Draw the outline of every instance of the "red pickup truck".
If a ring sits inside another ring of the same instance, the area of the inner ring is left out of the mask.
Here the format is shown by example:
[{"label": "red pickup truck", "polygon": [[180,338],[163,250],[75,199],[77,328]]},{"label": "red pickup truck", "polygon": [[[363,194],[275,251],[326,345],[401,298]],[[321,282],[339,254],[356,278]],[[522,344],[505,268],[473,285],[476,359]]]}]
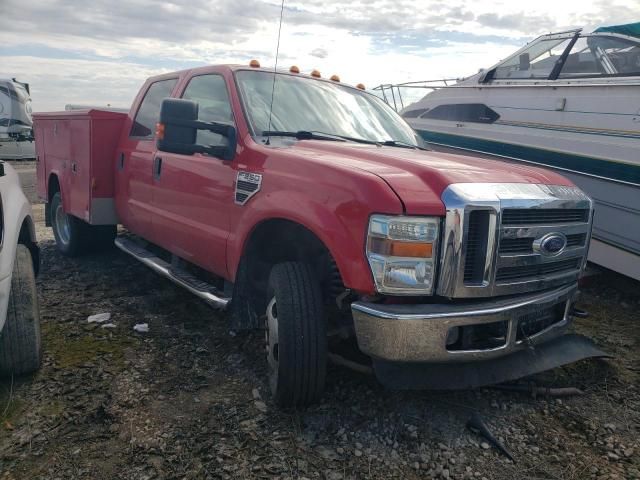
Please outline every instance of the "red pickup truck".
[{"label": "red pickup truck", "polygon": [[[47,218],[61,252],[70,255],[112,244],[216,307],[228,307],[234,328],[264,328],[270,387],[279,405],[303,405],[318,399],[324,388],[327,359],[337,346],[356,339],[360,356],[368,359],[381,383],[398,388],[467,388],[511,379],[601,353],[587,339],[565,333],[572,319],[578,279],[585,265],[593,214],[591,200],[565,178],[549,171],[511,163],[428,151],[405,121],[376,96],[331,79],[246,66],[220,65],[171,73],[147,79],[127,114],[97,110],[35,114],[35,132],[38,161],[38,193],[47,203]],[[116,238],[116,224],[127,230]]]}]

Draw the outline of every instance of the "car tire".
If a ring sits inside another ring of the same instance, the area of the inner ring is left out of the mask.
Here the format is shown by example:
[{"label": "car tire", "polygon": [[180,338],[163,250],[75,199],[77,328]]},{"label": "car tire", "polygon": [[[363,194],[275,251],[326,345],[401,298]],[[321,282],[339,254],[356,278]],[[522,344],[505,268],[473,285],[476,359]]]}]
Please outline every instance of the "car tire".
[{"label": "car tire", "polygon": [[286,262],[274,266],[271,271],[268,284],[266,327],[266,349],[269,372],[269,382],[275,402],[282,407],[293,407],[309,405],[320,398],[324,390],[326,372],[327,352],[326,319],[325,321],[320,285],[310,266],[299,262]]},{"label": "car tire", "polygon": [[61,193],[57,191],[52,198],[50,205],[51,221],[52,227],[58,250],[65,255],[71,257],[79,255],[83,253],[100,251],[113,247],[117,231],[116,225],[91,225],[64,211]]},{"label": "car tire", "polygon": [[3,330],[0,334],[0,376],[21,375],[33,372],[39,368],[41,361],[41,343],[40,320],[34,269],[31,254],[28,248],[21,244],[17,244],[6,318]]}]

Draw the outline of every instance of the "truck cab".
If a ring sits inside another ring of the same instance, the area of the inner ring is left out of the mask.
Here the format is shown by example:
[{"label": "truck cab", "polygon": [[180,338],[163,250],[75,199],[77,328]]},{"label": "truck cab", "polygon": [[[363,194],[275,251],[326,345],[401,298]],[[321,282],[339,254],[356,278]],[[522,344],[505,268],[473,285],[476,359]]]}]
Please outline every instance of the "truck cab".
[{"label": "truck cab", "polygon": [[[52,114],[36,115],[36,141],[41,160],[38,166],[40,195],[48,202],[48,217],[64,253],[77,254],[82,243],[111,243],[118,222],[127,230],[114,240],[118,247],[214,306],[229,309],[234,328],[264,328],[269,380],[276,402],[286,407],[316,401],[324,389],[327,356],[337,344],[354,340],[382,382],[393,387],[468,388],[506,380],[601,353],[583,338],[564,334],[571,322],[579,277],[585,265],[593,212],[591,200],[569,181],[556,173],[527,166],[428,151],[405,121],[377,97],[332,78],[263,69],[254,63],[250,66],[220,65],[166,74],[146,80],[127,115],[94,111],[67,112],[65,120],[89,125],[69,127],[69,144],[84,155],[56,153],[57,164],[47,158],[49,132],[65,118]],[[87,178],[76,206],[69,176]]]}]

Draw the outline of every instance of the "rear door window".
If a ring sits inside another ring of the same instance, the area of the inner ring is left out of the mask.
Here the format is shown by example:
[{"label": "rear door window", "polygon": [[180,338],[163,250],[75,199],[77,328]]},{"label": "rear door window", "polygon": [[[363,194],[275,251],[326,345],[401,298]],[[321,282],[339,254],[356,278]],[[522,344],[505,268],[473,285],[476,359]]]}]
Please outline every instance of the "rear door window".
[{"label": "rear door window", "polygon": [[144,97],[134,119],[130,133],[130,137],[145,138],[153,138],[155,126],[159,119],[161,103],[165,98],[170,97],[171,93],[177,82],[177,79],[166,79],[151,84]]}]

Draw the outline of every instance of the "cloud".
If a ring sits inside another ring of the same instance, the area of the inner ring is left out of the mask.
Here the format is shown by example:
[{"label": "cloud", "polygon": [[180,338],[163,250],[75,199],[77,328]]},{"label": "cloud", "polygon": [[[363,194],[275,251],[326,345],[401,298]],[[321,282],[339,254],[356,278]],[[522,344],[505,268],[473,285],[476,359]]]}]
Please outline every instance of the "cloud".
[{"label": "cloud", "polygon": [[[61,108],[67,103],[129,104],[145,77],[162,72],[218,63],[245,63],[256,57],[265,66],[273,65],[281,2],[270,0],[96,0],[81,3],[70,0],[0,0],[0,76],[15,76],[31,83],[35,110]],[[468,75],[497,62],[540,33],[584,25],[593,26],[628,22],[640,18],[640,4],[635,0],[598,0],[591,2],[540,0],[525,3],[502,0],[421,0],[285,0],[279,61],[283,68],[295,63],[305,72],[317,67],[326,75],[338,73],[344,82],[372,84]]]},{"label": "cloud", "polygon": [[477,22],[483,25],[500,29],[504,29],[512,31],[528,31],[532,33],[536,32],[553,30],[555,27],[555,21],[548,15],[528,15],[524,12],[502,15],[495,13],[488,13],[482,14],[476,17]]},{"label": "cloud", "polygon": [[310,53],[310,55],[314,57],[323,59],[327,57],[328,55],[328,51],[322,48],[314,48]]}]

